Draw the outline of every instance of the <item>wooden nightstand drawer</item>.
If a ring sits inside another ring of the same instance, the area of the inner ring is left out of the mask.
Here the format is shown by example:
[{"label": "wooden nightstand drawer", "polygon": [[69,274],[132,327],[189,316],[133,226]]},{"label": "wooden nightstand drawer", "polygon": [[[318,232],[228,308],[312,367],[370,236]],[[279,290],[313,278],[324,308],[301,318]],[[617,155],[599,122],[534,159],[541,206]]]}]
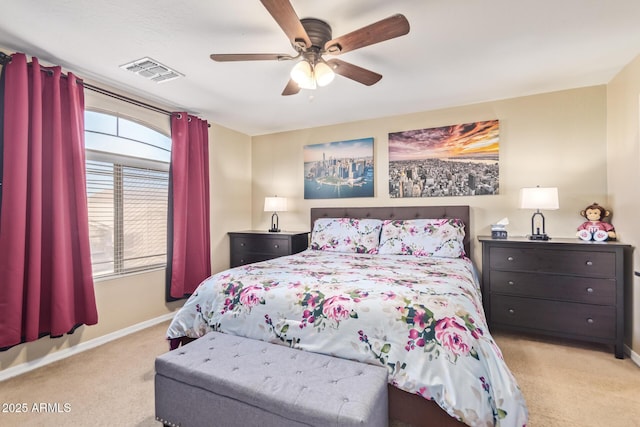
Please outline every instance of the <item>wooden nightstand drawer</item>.
[{"label": "wooden nightstand drawer", "polygon": [[568,334],[597,338],[608,339],[616,334],[616,309],[612,306],[602,306],[544,300],[534,300],[525,298],[505,296],[493,296],[491,309],[493,323],[530,329],[534,331],[551,332],[557,335]]},{"label": "wooden nightstand drawer", "polygon": [[502,271],[495,270],[490,273],[490,285],[492,293],[523,296],[600,305],[616,305],[616,281],[612,279],[595,278],[533,273]]},{"label": "wooden nightstand drawer", "polygon": [[236,266],[258,262],[265,261],[274,258],[274,256],[270,254],[264,253],[238,252],[234,252],[231,256],[231,265]]},{"label": "wooden nightstand drawer", "polygon": [[499,247],[490,247],[490,269],[517,271],[524,271],[554,273],[572,275],[579,275],[592,277],[616,278],[616,255],[611,252],[605,252],[570,250],[540,249],[535,251],[525,248]]},{"label": "wooden nightstand drawer", "polygon": [[240,253],[246,252],[259,253],[267,253],[276,256],[280,256],[289,254],[289,240],[286,238],[266,238],[266,239],[251,237],[237,237],[232,240],[232,251]]}]

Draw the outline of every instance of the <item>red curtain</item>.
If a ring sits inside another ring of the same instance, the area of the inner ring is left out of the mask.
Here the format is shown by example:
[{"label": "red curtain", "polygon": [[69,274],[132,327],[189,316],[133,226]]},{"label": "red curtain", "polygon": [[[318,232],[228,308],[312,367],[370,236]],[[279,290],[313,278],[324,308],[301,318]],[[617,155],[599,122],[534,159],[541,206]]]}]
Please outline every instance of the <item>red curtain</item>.
[{"label": "red curtain", "polygon": [[28,64],[25,54],[14,54],[3,70],[2,98],[4,105],[2,141],[3,162],[2,173],[2,198],[0,208],[0,348],[6,348],[47,335],[58,336],[72,332],[82,324],[97,324],[97,313],[92,276],[88,228],[88,217],[85,181],[84,120],[84,95],[82,87],[71,73],[64,77],[59,67],[41,67],[36,57]]},{"label": "red curtain", "polygon": [[171,117],[172,148],[170,172],[169,205],[167,288],[166,297],[167,301],[178,299],[192,294],[200,283],[211,274],[210,248],[209,195],[208,122],[185,113],[174,113]]}]

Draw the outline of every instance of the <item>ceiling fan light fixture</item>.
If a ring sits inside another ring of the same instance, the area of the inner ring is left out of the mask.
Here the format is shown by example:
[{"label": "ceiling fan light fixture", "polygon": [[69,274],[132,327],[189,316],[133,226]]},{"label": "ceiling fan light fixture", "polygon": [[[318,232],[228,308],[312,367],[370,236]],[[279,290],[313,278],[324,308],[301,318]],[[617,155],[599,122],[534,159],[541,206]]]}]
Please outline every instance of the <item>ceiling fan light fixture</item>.
[{"label": "ceiling fan light fixture", "polygon": [[316,89],[316,84],[313,71],[312,66],[307,60],[302,60],[295,65],[291,71],[290,75],[291,79],[295,81],[302,89]]},{"label": "ceiling fan light fixture", "polygon": [[314,66],[314,71],[315,79],[318,85],[318,86],[322,87],[326,86],[332,82],[335,77],[335,73],[329,65],[324,62],[319,62]]},{"label": "ceiling fan light fixture", "polygon": [[304,89],[313,90],[317,89],[317,85],[315,80],[313,77],[308,80],[303,81],[303,82],[298,84],[301,89]]}]

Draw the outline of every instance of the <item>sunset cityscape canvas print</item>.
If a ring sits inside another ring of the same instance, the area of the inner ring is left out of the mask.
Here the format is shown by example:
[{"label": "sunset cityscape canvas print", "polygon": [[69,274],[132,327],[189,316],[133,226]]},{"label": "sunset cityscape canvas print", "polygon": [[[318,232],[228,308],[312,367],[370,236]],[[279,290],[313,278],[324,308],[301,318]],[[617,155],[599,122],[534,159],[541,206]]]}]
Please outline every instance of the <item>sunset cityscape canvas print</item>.
[{"label": "sunset cityscape canvas print", "polygon": [[389,133],[389,193],[391,198],[420,197],[466,196],[498,194],[499,190],[499,120],[486,121],[399,132]]}]

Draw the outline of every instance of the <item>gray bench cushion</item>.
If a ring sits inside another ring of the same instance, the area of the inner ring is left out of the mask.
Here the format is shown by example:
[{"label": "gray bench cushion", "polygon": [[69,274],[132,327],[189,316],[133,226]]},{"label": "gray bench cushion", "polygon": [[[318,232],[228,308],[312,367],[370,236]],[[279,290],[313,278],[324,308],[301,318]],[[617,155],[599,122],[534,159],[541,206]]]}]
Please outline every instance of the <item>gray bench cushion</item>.
[{"label": "gray bench cushion", "polygon": [[202,338],[157,358],[155,383],[156,393],[156,417],[167,424],[186,426],[299,426],[383,426],[388,425],[387,372],[385,368],[298,350],[283,346],[219,333],[211,332]]}]

